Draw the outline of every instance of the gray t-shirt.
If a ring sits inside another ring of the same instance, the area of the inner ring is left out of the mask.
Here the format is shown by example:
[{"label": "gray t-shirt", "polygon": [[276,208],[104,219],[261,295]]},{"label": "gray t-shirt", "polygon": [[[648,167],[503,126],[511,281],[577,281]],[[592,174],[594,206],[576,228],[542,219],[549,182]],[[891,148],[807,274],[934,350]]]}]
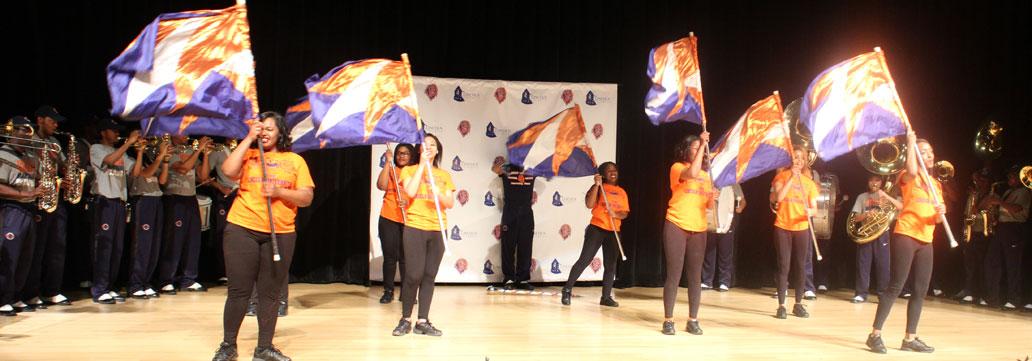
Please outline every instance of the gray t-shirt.
[{"label": "gray t-shirt", "polygon": [[[192,196],[196,196],[196,169],[190,169],[186,174],[182,174],[171,168],[171,164],[170,165],[168,180],[165,186],[164,193],[169,195]],[[178,150],[172,150],[172,156],[171,163],[174,163],[188,159],[193,152],[189,147],[185,149],[181,148]]]},{"label": "gray t-shirt", "polygon": [[161,196],[162,194],[157,176],[143,177],[145,176],[135,176],[129,175],[130,181],[129,196]]},{"label": "gray t-shirt", "polygon": [[1003,201],[1007,203],[1016,204],[1022,207],[1022,211],[1015,213],[1010,213],[1004,208],[1000,206],[999,219],[1000,223],[1008,223],[1012,222],[1023,223],[1027,221],[1029,215],[1030,199],[1030,192],[1027,188],[1021,187],[1008,189],[1004,194]]},{"label": "gray t-shirt", "polygon": [[231,179],[225,175],[221,168],[222,165],[229,155],[229,149],[224,149],[222,150],[212,152],[209,156],[209,165],[215,172],[217,182],[226,187],[233,189],[239,188],[239,183]]},{"label": "gray t-shirt", "polygon": [[[5,145],[0,148],[0,182],[20,191],[29,192],[36,188],[35,172],[36,158],[31,156],[30,153],[22,153],[15,151],[10,145]],[[23,203],[31,203],[35,201],[35,197],[17,198],[11,200]]]},{"label": "gray t-shirt", "polygon": [[110,154],[117,150],[110,146],[102,144],[93,144],[90,148],[90,159],[94,174],[91,190],[92,194],[108,198],[117,198],[124,201],[127,200],[127,176],[129,171],[133,166],[134,160],[124,153],[121,159],[122,164],[112,166],[103,163],[103,159]]}]

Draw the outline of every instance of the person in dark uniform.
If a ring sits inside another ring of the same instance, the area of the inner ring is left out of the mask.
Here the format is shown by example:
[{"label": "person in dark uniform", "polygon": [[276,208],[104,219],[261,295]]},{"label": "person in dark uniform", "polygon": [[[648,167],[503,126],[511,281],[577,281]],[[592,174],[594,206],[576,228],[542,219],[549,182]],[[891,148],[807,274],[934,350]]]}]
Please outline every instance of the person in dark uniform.
[{"label": "person in dark uniform", "polygon": [[146,299],[159,296],[150,283],[158,262],[163,221],[162,196],[161,185],[167,183],[169,168],[168,163],[164,161],[168,153],[169,143],[160,142],[155,158],[148,161],[145,156],[147,145],[147,140],[139,140],[136,145],[136,159],[130,173],[128,194],[132,207],[131,223],[132,227],[131,266],[128,291],[131,298]]},{"label": "person in dark uniform", "polygon": [[[48,304],[70,305],[72,303],[61,293],[66,253],[66,235],[68,219],[68,203],[62,199],[58,201],[56,209],[52,212],[38,212],[34,253],[31,269],[20,298],[31,308],[45,309]],[[53,135],[65,118],[50,106],[41,106],[36,112],[36,129],[33,138],[53,144],[53,149],[62,149],[60,144]],[[57,151],[45,152],[58,171],[58,175],[63,177],[66,171],[65,166],[67,160],[65,153]],[[62,183],[62,188],[67,187],[67,183]],[[38,151],[41,156],[45,153]]]},{"label": "person in dark uniform", "polygon": [[732,284],[734,271],[734,245],[737,234],[736,230],[740,220],[740,215],[746,207],[746,203],[742,189],[739,184],[734,184],[717,189],[718,199],[714,211],[719,221],[717,232],[710,232],[707,236],[707,246],[703,263],[701,288],[706,289],[715,289],[721,292],[729,291]]},{"label": "person in dark uniform", "polygon": [[[887,230],[873,240],[856,246],[856,264],[855,293],[852,303],[866,302],[870,286],[872,267],[874,272],[877,294],[881,294],[887,289],[890,277],[890,251],[889,244],[890,234]],[[868,191],[857,196],[852,210],[854,214],[854,221],[861,222],[872,215],[871,211],[881,207],[883,201],[891,203],[897,210],[902,208],[902,203],[887,194],[882,189],[883,179],[878,175],[871,174],[868,179]]]},{"label": "person in dark uniform", "polygon": [[126,172],[134,167],[134,161],[126,153],[139,137],[139,131],[132,131],[124,143],[116,148],[119,132],[124,127],[112,119],[104,119],[97,125],[100,135],[99,143],[91,146],[90,151],[91,164],[95,175],[91,189],[94,198],[91,206],[93,214],[93,246],[91,251],[93,263],[93,280],[90,292],[95,303],[112,304],[118,301],[124,302],[125,298],[119,294],[114,284],[117,279],[123,251],[126,219],[127,181]]},{"label": "person in dark uniform", "polygon": [[[203,292],[208,290],[197,281],[200,250],[200,217],[198,203],[196,196],[196,170],[201,152],[187,144],[187,136],[172,136],[174,147],[171,153],[169,178],[164,190],[164,219],[162,248],[157,277],[158,283],[162,287],[158,292],[175,295],[177,288],[193,292]],[[205,149],[210,142],[210,138],[202,137],[198,143],[198,149]]]},{"label": "person in dark uniform", "polygon": [[[227,223],[226,217],[236,197],[239,186],[238,182],[226,176],[220,168],[231,152],[230,139],[226,139],[217,150],[211,147],[204,149],[200,168],[197,173],[199,182],[207,185],[214,190],[212,198],[212,210],[214,214],[211,219],[212,225],[211,239],[216,249],[217,267],[220,282],[226,282],[224,267],[224,260],[222,256],[223,233]],[[215,173],[215,177],[210,176],[213,170]]]},{"label": "person in dark uniform", "polygon": [[964,221],[970,223],[970,232],[969,239],[961,244],[963,252],[965,273],[964,288],[952,297],[962,303],[974,303],[978,301],[984,302],[984,283],[985,255],[988,244],[988,239],[986,225],[988,218],[983,219],[980,206],[989,194],[991,181],[986,172],[980,171],[972,175],[973,183],[972,188],[968,190],[972,209],[970,215],[973,219]]},{"label": "person in dark uniform", "polygon": [[[982,204],[988,207],[998,207],[998,221],[995,232],[990,238],[985,260],[986,292],[986,297],[990,305],[997,307],[1002,307],[1006,310],[1016,310],[1021,301],[1021,283],[1022,261],[1027,233],[1024,223],[1028,220],[1030,203],[1032,196],[1028,188],[1024,187],[1018,178],[1019,167],[1013,167],[1006,173],[1008,188],[1001,197],[991,193]],[[1006,273],[1007,284],[1006,295],[1001,297],[1000,292],[1001,274]]]},{"label": "person in dark uniform", "polygon": [[534,290],[533,286],[529,284],[532,249],[535,223],[532,205],[533,189],[536,177],[531,175],[527,175],[521,166],[510,164],[504,167],[499,160],[492,165],[492,171],[500,177],[503,184],[504,202],[501,226],[501,258],[504,277],[503,288],[510,290],[515,288],[523,290]]},{"label": "person in dark uniform", "polygon": [[40,191],[37,187],[36,178],[36,159],[30,155],[30,150],[23,147],[26,143],[31,131],[30,122],[25,116],[15,116],[10,121],[13,126],[13,137],[0,136],[0,140],[7,144],[0,145],[0,221],[2,225],[0,229],[0,315],[15,316],[18,312],[13,306],[17,301],[18,294],[24,285],[31,267],[35,226],[34,219],[37,213],[36,199]]}]

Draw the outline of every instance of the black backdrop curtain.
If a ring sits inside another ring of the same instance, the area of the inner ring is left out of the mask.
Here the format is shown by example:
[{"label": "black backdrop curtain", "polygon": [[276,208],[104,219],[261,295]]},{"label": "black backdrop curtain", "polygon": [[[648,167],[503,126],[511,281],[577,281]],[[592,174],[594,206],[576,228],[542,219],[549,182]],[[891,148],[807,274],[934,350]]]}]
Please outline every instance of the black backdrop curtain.
[{"label": "black backdrop curtain", "polygon": [[[970,151],[973,133],[981,121],[992,115],[1007,126],[1007,156],[994,165],[998,171],[1018,161],[1027,162],[1031,148],[1026,128],[1032,75],[1028,69],[1030,3],[1019,1],[980,5],[935,3],[899,5],[889,1],[791,2],[651,1],[640,5],[629,2],[520,1],[516,2],[449,1],[432,2],[272,1],[248,1],[261,109],[282,111],[304,92],[302,80],[349,60],[410,54],[415,75],[514,80],[619,83],[618,122],[618,163],[634,212],[625,224],[623,239],[629,260],[619,265],[618,286],[657,286],[662,284],[661,226],[669,193],[666,177],[674,144],[686,134],[698,132],[698,126],[682,123],[653,127],[643,115],[642,100],[649,83],[644,74],[649,48],[694,32],[700,37],[700,57],[710,129],[716,139],[753,102],[779,89],[785,102],[800,96],[814,76],[830,65],[880,45],[885,49],[903,101],[920,135],[936,143],[938,157],[955,161],[959,174],[953,188],[964,189],[971,171],[981,165]],[[231,6],[232,1],[117,1],[8,3],[3,41],[7,66],[2,75],[5,96],[0,99],[0,115],[28,114],[40,104],[53,104],[72,119],[68,128],[85,129],[91,119],[110,108],[103,69],[158,13]],[[292,271],[295,281],[365,283],[367,278],[369,154],[367,147],[305,153],[317,185],[313,205],[299,213],[299,242]],[[772,283],[771,214],[766,205],[770,174],[744,184],[748,202],[740,237],[738,283],[749,287]],[[840,175],[844,192],[853,195],[863,190],[865,173],[850,155],[817,167]],[[836,238],[828,257],[842,283],[851,282],[851,241]]]}]

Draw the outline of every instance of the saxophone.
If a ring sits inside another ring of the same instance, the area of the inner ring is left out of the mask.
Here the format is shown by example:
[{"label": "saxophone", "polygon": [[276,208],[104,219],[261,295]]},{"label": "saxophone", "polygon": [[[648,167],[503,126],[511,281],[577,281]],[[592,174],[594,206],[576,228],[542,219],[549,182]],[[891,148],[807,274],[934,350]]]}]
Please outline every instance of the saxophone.
[{"label": "saxophone", "polygon": [[68,150],[66,168],[66,174],[63,182],[69,185],[67,190],[64,195],[64,199],[71,204],[77,204],[81,199],[83,191],[83,185],[86,175],[86,171],[79,166],[80,159],[77,152],[76,139],[74,135],[66,133],[69,138]]},{"label": "saxophone", "polygon": [[38,197],[37,204],[39,209],[51,213],[57,208],[59,199],[59,194],[58,190],[60,186],[61,180],[57,175],[57,166],[49,154],[53,152],[60,152],[60,145],[46,142],[41,153],[39,168],[39,180],[38,187],[40,187],[41,191]]}]

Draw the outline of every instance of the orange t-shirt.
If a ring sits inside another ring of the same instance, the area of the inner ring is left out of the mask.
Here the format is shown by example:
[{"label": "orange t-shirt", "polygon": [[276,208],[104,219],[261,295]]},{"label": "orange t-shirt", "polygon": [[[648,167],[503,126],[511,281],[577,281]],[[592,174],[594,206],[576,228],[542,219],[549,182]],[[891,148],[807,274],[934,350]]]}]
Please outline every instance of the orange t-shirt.
[{"label": "orange t-shirt", "polygon": [[[390,174],[384,196],[380,215],[384,218],[399,223],[404,223],[405,218],[402,213],[406,211],[400,207],[398,203],[398,189],[395,182],[395,174]],[[396,168],[395,171],[401,173]]]},{"label": "orange t-shirt", "polygon": [[[798,178],[799,182],[794,181],[788,185],[790,188],[784,199],[779,203],[777,211],[774,225],[779,228],[790,231],[797,231],[806,230],[809,226],[806,209],[812,200],[815,200],[818,195],[819,191],[815,182],[808,177],[802,175]],[[772,182],[772,186],[777,190],[777,185],[784,187],[786,182],[791,179],[793,174],[791,170],[784,170],[777,174]]]},{"label": "orange t-shirt", "polygon": [[683,181],[679,180],[682,173],[689,164],[679,162],[673,164],[670,169],[670,184],[672,195],[668,205],[666,220],[685,230],[693,232],[703,232],[707,231],[706,211],[712,200],[713,188],[709,173],[701,170],[697,177]]},{"label": "orange t-shirt", "polygon": [[[614,217],[611,225],[609,215],[606,209],[606,204],[601,194],[598,194],[598,198],[595,206],[591,211],[592,216],[590,224],[609,231],[619,231],[622,221]],[[617,185],[603,184],[602,189],[606,194],[610,206],[614,214],[617,212],[630,212],[628,198],[625,190]]]},{"label": "orange t-shirt", "polygon": [[[406,212],[407,221],[406,226],[427,231],[440,231],[435,203],[429,184],[429,179],[424,171],[420,174],[421,180],[415,197],[409,199],[409,206]],[[449,173],[438,168],[432,168],[435,183],[440,193],[442,194],[449,191],[454,191],[455,187]],[[417,166],[410,166],[403,168],[399,176],[402,186],[410,179],[416,175]],[[447,219],[442,204],[441,218],[447,227]]]},{"label": "orange t-shirt", "polygon": [[[908,181],[904,181],[904,177],[900,177],[900,185],[903,201],[903,207],[898,216],[896,225],[893,232],[908,236],[922,242],[928,243],[933,241],[933,234],[938,216],[934,206],[936,204],[918,176]],[[935,180],[931,180],[936,187],[938,203],[943,203],[941,184]]]},{"label": "orange t-shirt", "polygon": [[[259,232],[270,232],[266,198],[262,194],[262,173],[257,149],[250,149],[245,154],[241,169],[240,186],[237,196],[227,216],[227,221],[245,228]],[[268,175],[268,180],[280,188],[291,189],[315,188],[306,161],[294,152],[276,152],[266,152],[264,156]],[[297,212],[297,206],[280,199],[272,199],[272,211],[275,228],[275,233],[291,233],[295,231],[295,219]]]}]

